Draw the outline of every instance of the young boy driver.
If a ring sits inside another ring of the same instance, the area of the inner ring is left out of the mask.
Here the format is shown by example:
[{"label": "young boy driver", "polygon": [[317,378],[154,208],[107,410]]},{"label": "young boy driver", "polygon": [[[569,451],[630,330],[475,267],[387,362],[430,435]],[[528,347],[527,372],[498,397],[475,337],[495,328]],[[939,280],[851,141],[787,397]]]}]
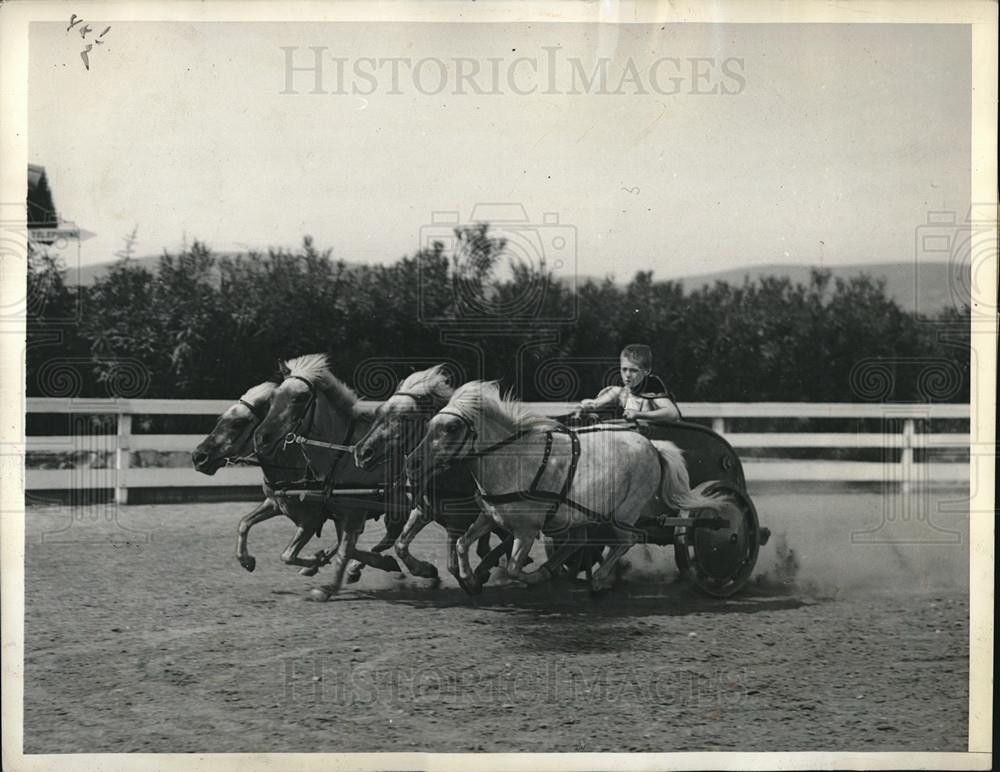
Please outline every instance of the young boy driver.
[{"label": "young boy driver", "polygon": [[673,395],[658,376],[652,374],[652,353],[649,346],[642,344],[629,344],[622,350],[620,358],[620,373],[624,385],[605,388],[595,399],[583,399],[580,405],[582,410],[593,410],[615,405],[621,408],[624,419],[633,420],[638,418],[655,423],[668,423],[681,420],[681,415]]}]

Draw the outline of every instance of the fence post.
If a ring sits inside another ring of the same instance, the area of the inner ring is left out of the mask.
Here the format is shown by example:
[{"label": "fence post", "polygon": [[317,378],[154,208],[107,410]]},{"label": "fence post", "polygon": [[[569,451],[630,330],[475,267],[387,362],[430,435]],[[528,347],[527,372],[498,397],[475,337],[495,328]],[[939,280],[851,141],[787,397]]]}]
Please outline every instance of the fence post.
[{"label": "fence post", "polygon": [[906,417],[903,422],[902,438],[901,467],[901,484],[900,489],[902,494],[910,494],[912,487],[912,483],[915,477],[914,454],[914,439],[915,419]]},{"label": "fence post", "polygon": [[723,417],[717,417],[712,419],[712,428],[714,432],[721,435],[725,434],[726,430],[726,419]]},{"label": "fence post", "polygon": [[126,413],[117,413],[117,442],[115,460],[116,477],[115,502],[119,505],[128,505],[128,482],[127,478],[130,461],[130,439],[132,416]]}]

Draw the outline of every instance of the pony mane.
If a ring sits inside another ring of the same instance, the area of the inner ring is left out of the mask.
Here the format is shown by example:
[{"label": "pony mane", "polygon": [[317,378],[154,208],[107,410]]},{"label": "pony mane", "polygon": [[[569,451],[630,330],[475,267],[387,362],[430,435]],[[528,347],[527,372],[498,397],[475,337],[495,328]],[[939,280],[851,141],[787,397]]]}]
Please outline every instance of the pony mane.
[{"label": "pony mane", "polygon": [[259,400],[269,400],[278,384],[272,380],[268,380],[249,388],[240,398],[252,404],[254,404]]},{"label": "pony mane", "polygon": [[316,353],[304,355],[284,362],[289,371],[287,377],[294,376],[303,378],[324,393],[338,409],[351,410],[358,401],[357,394],[332,373],[329,368],[328,360],[325,354]]},{"label": "pony mane", "polygon": [[504,424],[512,431],[544,430],[560,427],[559,421],[530,412],[526,407],[509,393],[502,396],[497,381],[472,381],[458,388],[447,405],[471,421],[478,415],[488,416]]},{"label": "pony mane", "polygon": [[429,396],[442,405],[447,404],[455,392],[448,383],[447,376],[444,369],[444,365],[437,365],[428,369],[413,373],[405,378],[396,390],[407,392],[421,396]]}]

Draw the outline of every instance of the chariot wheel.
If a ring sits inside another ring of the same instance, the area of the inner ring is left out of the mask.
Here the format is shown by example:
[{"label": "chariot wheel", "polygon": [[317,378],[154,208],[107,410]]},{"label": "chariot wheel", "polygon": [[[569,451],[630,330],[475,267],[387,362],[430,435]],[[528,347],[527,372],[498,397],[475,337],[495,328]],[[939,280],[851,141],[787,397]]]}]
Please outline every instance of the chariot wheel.
[{"label": "chariot wheel", "polygon": [[678,528],[674,541],[675,559],[682,578],[697,590],[713,597],[730,597],[741,589],[749,579],[755,566],[760,545],[767,540],[759,525],[756,510],[749,496],[737,487],[723,483],[711,487],[707,493],[725,493],[728,504],[717,513],[708,509],[690,511],[686,514],[695,524],[700,519],[723,518],[729,522],[723,527],[696,526]]}]

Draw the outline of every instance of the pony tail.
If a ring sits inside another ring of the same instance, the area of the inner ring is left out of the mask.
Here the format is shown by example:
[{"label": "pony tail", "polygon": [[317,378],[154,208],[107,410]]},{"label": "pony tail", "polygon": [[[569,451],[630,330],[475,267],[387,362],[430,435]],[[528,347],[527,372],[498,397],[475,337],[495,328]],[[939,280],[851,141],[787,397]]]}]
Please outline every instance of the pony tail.
[{"label": "pony tail", "polygon": [[683,456],[683,452],[675,445],[668,441],[651,441],[660,456],[663,472],[663,482],[660,496],[666,504],[676,510],[712,509],[718,512],[726,503],[726,498],[724,493],[705,494],[707,489],[719,481],[707,481],[691,489],[689,476]]}]

